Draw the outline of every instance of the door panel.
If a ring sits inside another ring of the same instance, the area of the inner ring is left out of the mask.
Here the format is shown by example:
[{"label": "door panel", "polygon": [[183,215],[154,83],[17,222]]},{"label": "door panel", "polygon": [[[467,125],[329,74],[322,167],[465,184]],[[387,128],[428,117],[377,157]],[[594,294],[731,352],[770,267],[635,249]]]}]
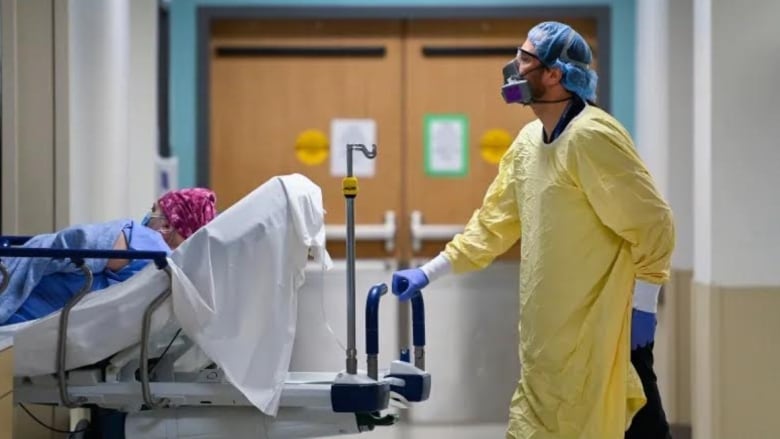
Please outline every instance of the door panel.
[{"label": "door panel", "polygon": [[[497,164],[483,160],[479,145],[482,136],[490,130],[503,130],[512,140],[522,127],[535,118],[530,108],[517,105],[506,105],[500,95],[500,87],[503,81],[502,66],[515,56],[516,48],[522,44],[528,31],[539,20],[521,19],[491,20],[422,20],[410,22],[404,43],[407,57],[404,82],[407,139],[405,165],[406,194],[404,206],[407,213],[416,210],[422,212],[424,222],[430,224],[465,224],[481,202],[487,188],[497,173]],[[463,114],[468,120],[468,174],[460,178],[439,178],[426,175],[424,163],[424,117],[429,114]],[[595,46],[596,25],[594,20],[566,20]],[[430,257],[438,253],[446,241],[426,243],[413,257]],[[507,259],[519,259],[519,246],[515,246],[502,258]]]},{"label": "door panel", "polygon": [[[394,21],[313,21],[253,20],[249,21],[220,21],[215,24],[212,42],[211,85],[211,150],[210,171],[212,186],[219,195],[221,209],[225,209],[272,176],[295,172],[304,174],[322,188],[327,225],[342,225],[346,223],[345,202],[341,190],[341,178],[330,175],[330,156],[319,164],[309,166],[297,161],[295,147],[298,136],[306,130],[318,130],[329,139],[332,118],[368,118],[376,120],[378,153],[375,163],[376,176],[359,178],[361,191],[356,202],[356,224],[374,224],[382,222],[386,210],[400,211],[401,198],[401,93],[401,23]],[[359,243],[358,256],[388,256],[383,243]],[[327,245],[333,257],[343,257],[343,243],[333,241]]]}]

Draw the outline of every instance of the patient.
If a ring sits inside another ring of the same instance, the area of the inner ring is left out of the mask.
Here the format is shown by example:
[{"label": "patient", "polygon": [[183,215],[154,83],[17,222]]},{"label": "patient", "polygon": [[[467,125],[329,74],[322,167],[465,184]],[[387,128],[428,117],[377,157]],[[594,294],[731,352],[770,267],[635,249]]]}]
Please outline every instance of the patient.
[{"label": "patient", "polygon": [[[51,234],[37,235],[23,246],[32,248],[105,249],[170,252],[216,216],[216,197],[212,191],[202,188],[189,188],[166,193],[154,203],[150,211],[140,223],[130,219],[122,219],[104,223],[73,226]],[[61,309],[84,286],[85,276],[68,261],[42,258],[2,258],[11,278],[7,289],[0,297],[0,325],[18,323],[40,318]],[[149,264],[149,260],[95,259],[84,261],[93,273],[92,291],[100,290],[128,279]]]}]

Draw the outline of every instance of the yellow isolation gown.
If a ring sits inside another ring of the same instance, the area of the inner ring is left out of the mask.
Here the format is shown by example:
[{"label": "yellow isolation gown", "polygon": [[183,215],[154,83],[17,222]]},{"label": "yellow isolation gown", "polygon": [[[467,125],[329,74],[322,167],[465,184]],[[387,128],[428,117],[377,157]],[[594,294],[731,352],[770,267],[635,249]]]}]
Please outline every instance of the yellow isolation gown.
[{"label": "yellow isolation gown", "polygon": [[443,252],[456,273],[482,269],[521,238],[519,346],[522,374],[511,402],[507,439],[622,439],[634,415],[646,402],[639,378],[630,362],[630,320],[635,279],[657,284],[667,281],[675,238],[672,214],[638,155],[628,133],[612,116],[597,107],[586,106],[555,141],[544,144],[541,121],[530,122],[520,133],[500,162],[498,175],[488,189],[481,208],[476,211],[463,231],[448,244]]}]

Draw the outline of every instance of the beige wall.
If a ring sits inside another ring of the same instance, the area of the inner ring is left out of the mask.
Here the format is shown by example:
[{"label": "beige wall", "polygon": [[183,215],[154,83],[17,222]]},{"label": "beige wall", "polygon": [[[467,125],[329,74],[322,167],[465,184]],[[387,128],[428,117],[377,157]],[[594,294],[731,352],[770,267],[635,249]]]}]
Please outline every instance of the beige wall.
[{"label": "beige wall", "polygon": [[[67,174],[61,157],[68,152],[63,141],[67,136],[67,111],[62,110],[67,104],[67,63],[66,14],[67,2],[56,0],[1,0],[2,17],[2,100],[3,139],[2,164],[3,191],[2,204],[2,229],[4,234],[33,234],[53,231],[58,227],[57,213],[67,206]],[[27,439],[60,438],[62,434],[50,432],[38,424],[17,406],[13,412],[14,437]],[[68,429],[68,410],[41,406],[28,406],[30,410],[42,421],[55,428]]]},{"label": "beige wall", "polygon": [[7,234],[31,234],[54,230],[54,144],[55,132],[54,109],[54,30],[52,24],[54,13],[53,0],[2,0],[3,88],[3,156],[2,167],[3,189],[3,232]]},{"label": "beige wall", "polygon": [[674,402],[676,411],[674,419],[675,423],[690,425],[691,421],[691,342],[692,325],[691,320],[691,290],[693,275],[692,271],[678,271],[674,280],[676,313],[675,314],[677,325],[675,349],[675,363],[676,367],[674,371],[675,383]]},{"label": "beige wall", "polygon": [[[0,348],[0,439],[6,439],[11,437],[13,424],[12,420],[13,414],[13,349],[10,347]],[[0,337],[0,347],[6,344],[2,337]]]},{"label": "beige wall", "polygon": [[70,69],[68,48],[70,43],[68,13],[69,1],[55,0],[53,4],[54,22],[54,73],[54,180],[55,184],[54,195],[54,201],[55,229],[60,229],[71,225],[69,220],[71,180],[69,162],[70,152],[69,147],[70,125],[69,106],[70,94],[69,87]]},{"label": "beige wall", "polygon": [[669,421],[675,424],[693,425],[693,438],[698,439],[710,439],[775,438],[780,430],[780,417],[776,413],[780,400],[780,287],[739,288],[710,286],[692,281],[692,273],[687,270],[675,270],[665,290],[662,303],[659,308],[659,321],[655,351],[658,382]]},{"label": "beige wall", "polygon": [[691,305],[694,322],[692,338],[693,343],[692,374],[692,414],[694,439],[774,438],[780,430],[780,416],[776,413],[780,403],[780,323],[778,315],[780,308],[780,287],[752,288],[726,288],[694,283]]},{"label": "beige wall", "polygon": [[[777,51],[777,40],[765,36],[778,33],[775,17],[780,16],[780,2],[773,0],[755,0],[747,7],[732,0],[694,0],[693,26],[694,104],[694,282],[691,307],[693,319],[692,404],[693,435],[697,439],[780,438],[780,367],[780,321],[777,314],[780,309],[780,235],[777,231],[780,214],[777,192],[780,180],[776,165],[780,160],[776,134],[769,128],[777,118],[776,94],[766,92],[775,89],[776,77],[768,72],[777,68],[777,58],[763,55]],[[751,65],[751,86],[743,88],[723,87],[744,77],[743,65]]]},{"label": "beige wall", "polygon": [[655,359],[655,368],[658,379],[658,384],[668,421],[675,424],[691,424],[690,384],[690,350],[691,346],[690,339],[691,330],[690,301],[692,272],[688,270],[673,270],[669,282],[665,285],[658,313],[658,326],[654,351]]}]

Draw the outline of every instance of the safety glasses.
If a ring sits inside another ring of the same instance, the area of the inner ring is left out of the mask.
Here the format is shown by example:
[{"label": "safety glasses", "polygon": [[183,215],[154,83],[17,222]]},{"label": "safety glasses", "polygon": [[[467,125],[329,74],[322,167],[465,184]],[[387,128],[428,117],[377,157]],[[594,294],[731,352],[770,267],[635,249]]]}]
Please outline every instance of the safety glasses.
[{"label": "safety glasses", "polygon": [[534,59],[540,62],[541,62],[537,55],[530,52],[521,48],[522,47],[518,47],[517,56],[520,59],[523,55]]},{"label": "safety glasses", "polygon": [[520,47],[518,47],[516,58],[516,62],[518,63],[518,67],[522,63],[529,64],[534,60],[538,61],[541,65],[546,67],[545,63],[535,54],[523,49]]}]

